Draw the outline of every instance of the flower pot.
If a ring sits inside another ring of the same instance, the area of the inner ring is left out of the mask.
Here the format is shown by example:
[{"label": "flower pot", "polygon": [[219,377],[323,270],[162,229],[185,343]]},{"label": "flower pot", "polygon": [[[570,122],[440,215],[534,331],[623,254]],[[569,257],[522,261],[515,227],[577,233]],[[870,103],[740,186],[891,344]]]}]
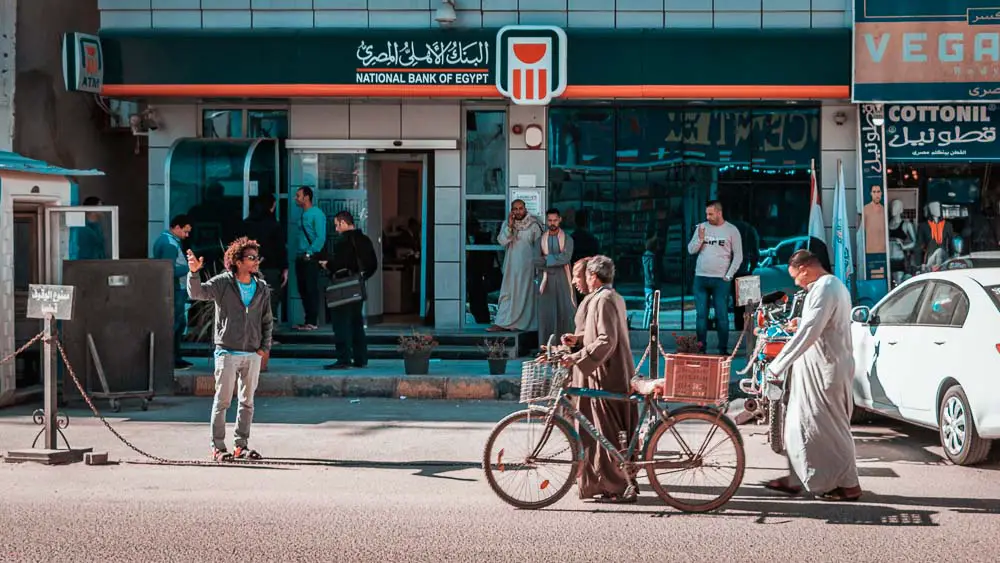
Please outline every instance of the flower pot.
[{"label": "flower pot", "polygon": [[506,373],[507,359],[505,358],[488,358],[489,371],[490,375],[503,375]]},{"label": "flower pot", "polygon": [[430,353],[424,354],[412,354],[404,355],[404,370],[407,375],[425,375],[429,373],[429,367]]}]

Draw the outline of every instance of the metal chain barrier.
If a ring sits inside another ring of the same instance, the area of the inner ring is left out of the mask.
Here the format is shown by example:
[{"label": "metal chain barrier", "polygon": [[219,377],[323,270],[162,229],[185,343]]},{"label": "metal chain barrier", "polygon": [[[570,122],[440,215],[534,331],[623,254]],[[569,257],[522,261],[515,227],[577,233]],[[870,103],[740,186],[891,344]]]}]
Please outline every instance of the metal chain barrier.
[{"label": "metal chain barrier", "polygon": [[0,360],[0,366],[13,360],[33,345],[43,339],[45,335],[44,330],[35,336],[24,345],[16,350],[12,353]]}]

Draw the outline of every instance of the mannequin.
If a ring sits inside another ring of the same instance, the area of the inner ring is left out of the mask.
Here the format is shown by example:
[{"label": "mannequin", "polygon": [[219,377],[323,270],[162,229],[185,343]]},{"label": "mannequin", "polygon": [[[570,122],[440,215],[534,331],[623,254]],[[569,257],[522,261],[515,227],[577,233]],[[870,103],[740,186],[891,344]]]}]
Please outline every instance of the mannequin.
[{"label": "mannequin", "polygon": [[890,216],[888,224],[888,234],[890,241],[890,253],[891,269],[895,283],[900,283],[903,279],[905,274],[909,274],[913,270],[911,257],[912,251],[916,246],[917,242],[916,229],[912,222],[903,218],[904,206],[901,200],[895,199],[890,202]]},{"label": "mannequin", "polygon": [[953,255],[953,245],[954,235],[953,228],[950,222],[941,217],[941,202],[933,201],[927,204],[928,220],[920,225],[918,230],[917,245],[920,250],[925,270],[939,266]]}]

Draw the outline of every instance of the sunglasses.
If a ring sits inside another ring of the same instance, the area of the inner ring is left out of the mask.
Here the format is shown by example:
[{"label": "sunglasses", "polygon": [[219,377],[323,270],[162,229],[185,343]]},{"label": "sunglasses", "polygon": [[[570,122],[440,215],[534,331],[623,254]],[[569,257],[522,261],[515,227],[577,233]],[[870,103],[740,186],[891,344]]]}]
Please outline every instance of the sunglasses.
[{"label": "sunglasses", "polygon": [[243,257],[244,262],[245,261],[258,262],[263,260],[262,256],[256,255],[248,255]]}]

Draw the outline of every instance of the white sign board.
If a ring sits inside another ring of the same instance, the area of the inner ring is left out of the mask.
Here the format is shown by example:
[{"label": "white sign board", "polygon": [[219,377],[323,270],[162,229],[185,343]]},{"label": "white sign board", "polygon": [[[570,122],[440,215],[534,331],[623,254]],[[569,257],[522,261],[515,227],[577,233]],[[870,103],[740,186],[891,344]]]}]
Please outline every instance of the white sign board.
[{"label": "white sign board", "polygon": [[760,280],[759,276],[750,276],[740,277],[736,279],[736,306],[745,306],[751,303],[759,303],[761,299],[761,295]]},{"label": "white sign board", "polygon": [[517,200],[521,200],[525,203],[526,211],[536,217],[540,217],[544,211],[544,206],[542,189],[536,188],[512,188],[510,192],[511,201]]},{"label": "white sign board", "polygon": [[43,319],[50,317],[57,320],[72,320],[74,297],[74,287],[58,285],[40,285],[30,284],[29,289],[29,297],[26,318]]}]

